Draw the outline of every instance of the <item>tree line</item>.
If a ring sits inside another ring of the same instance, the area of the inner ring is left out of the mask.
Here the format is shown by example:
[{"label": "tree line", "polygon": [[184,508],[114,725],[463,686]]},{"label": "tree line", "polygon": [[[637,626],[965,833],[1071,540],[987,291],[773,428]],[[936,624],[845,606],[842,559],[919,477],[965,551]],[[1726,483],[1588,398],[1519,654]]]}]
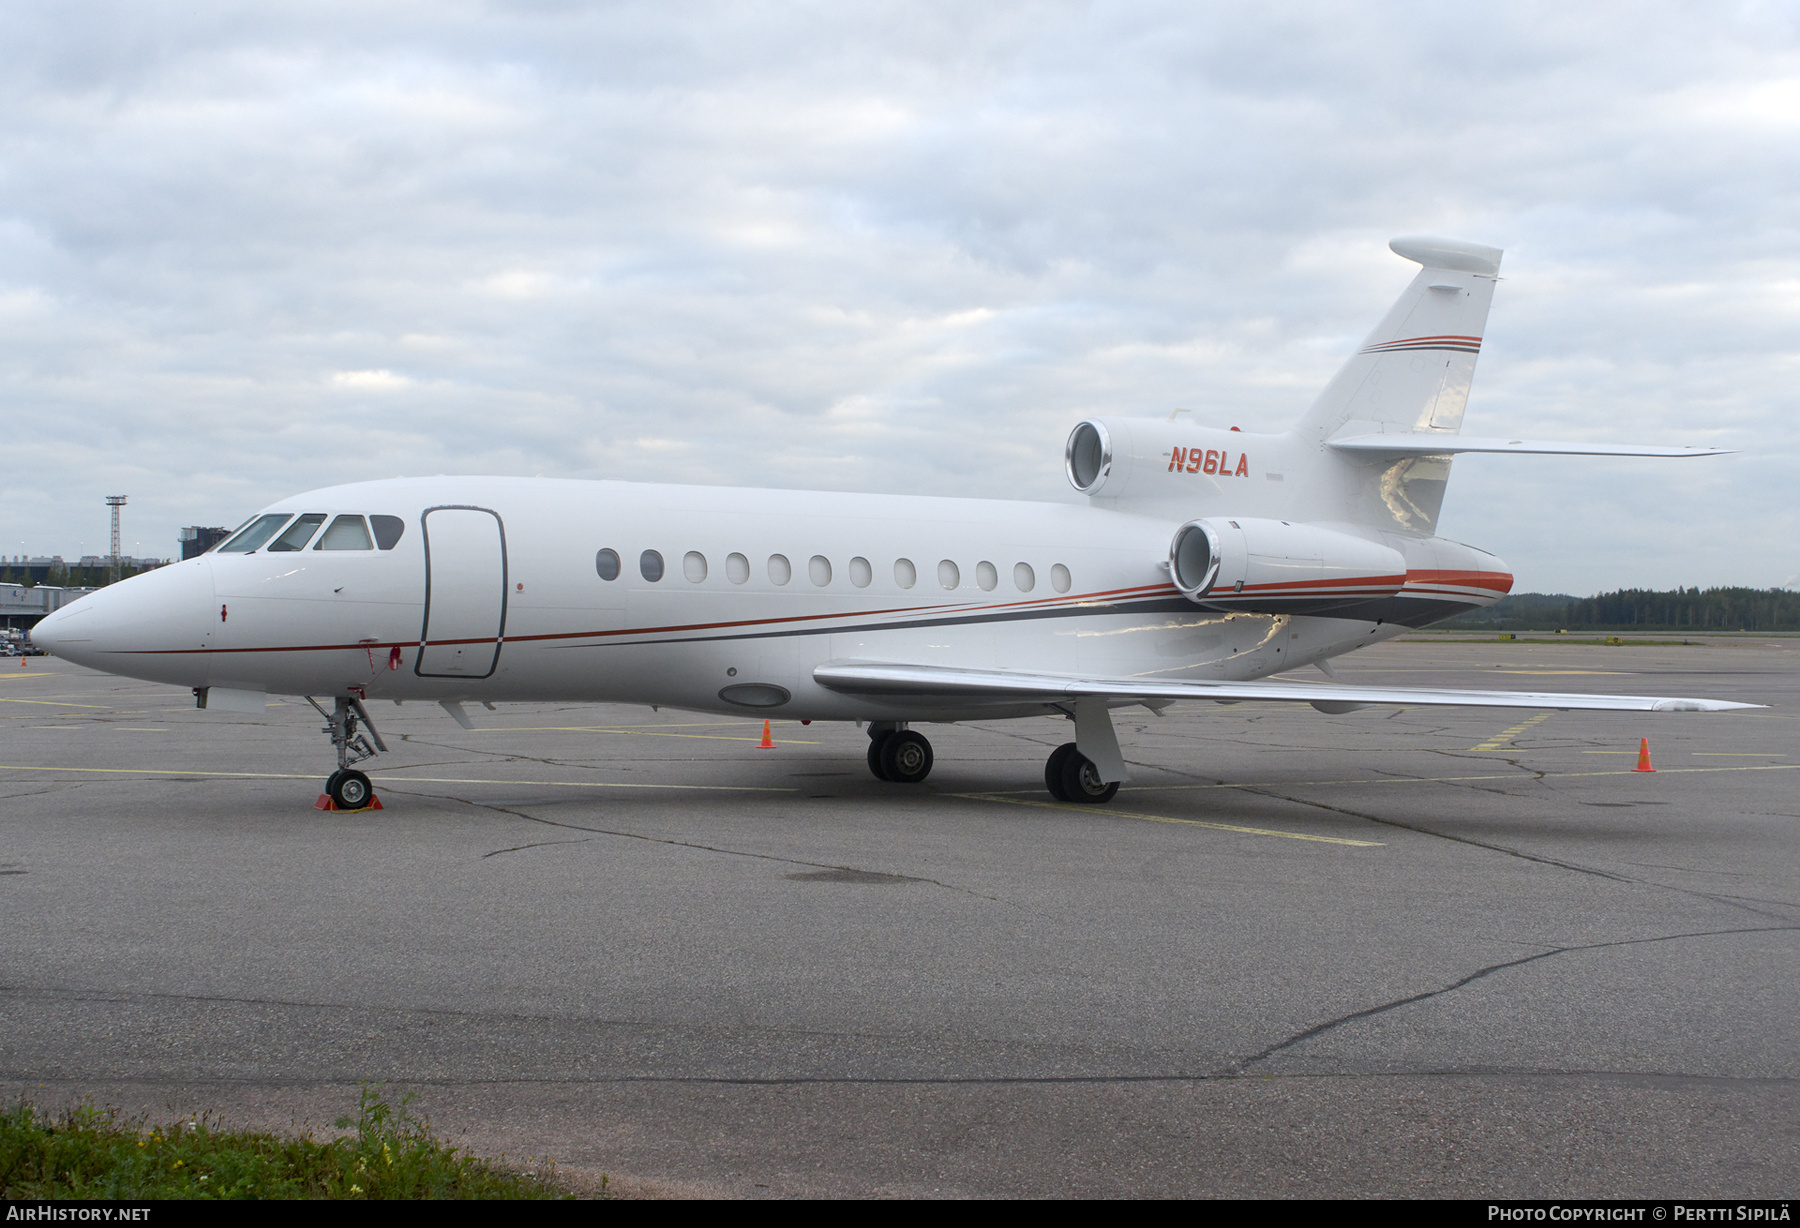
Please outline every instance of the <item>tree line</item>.
[{"label": "tree line", "polygon": [[1800,631],[1800,592],[1778,589],[1726,588],[1680,588],[1669,591],[1626,589],[1580,598],[1565,594],[1511,594],[1489,607],[1446,620],[1440,627],[1518,631],[1750,631],[1755,632]]},{"label": "tree line", "polygon": [[[106,586],[114,581],[109,566],[91,567],[72,566],[65,563],[53,563],[47,568],[33,568],[8,563],[0,565],[0,583],[31,587],[41,584],[48,586],[77,588]],[[121,568],[120,579],[126,578],[154,568],[141,568],[128,564]]]}]

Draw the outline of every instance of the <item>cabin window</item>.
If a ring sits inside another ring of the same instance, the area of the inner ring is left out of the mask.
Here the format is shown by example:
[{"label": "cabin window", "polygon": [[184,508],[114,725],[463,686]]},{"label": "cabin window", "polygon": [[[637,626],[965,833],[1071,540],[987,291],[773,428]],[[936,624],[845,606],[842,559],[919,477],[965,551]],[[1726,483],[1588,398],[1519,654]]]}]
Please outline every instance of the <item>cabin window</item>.
[{"label": "cabin window", "polygon": [[708,565],[705,557],[702,553],[695,551],[689,551],[683,557],[683,572],[685,577],[689,582],[697,584],[702,582],[706,579],[708,572]]},{"label": "cabin window", "polygon": [[727,570],[727,576],[731,583],[740,585],[748,581],[750,568],[747,556],[735,552],[728,555],[726,562]]},{"label": "cabin window", "polygon": [[1067,593],[1072,586],[1072,581],[1070,571],[1065,565],[1059,563],[1054,565],[1051,570],[1051,579],[1052,587],[1059,593]]},{"label": "cabin window", "polygon": [[621,558],[617,552],[609,548],[603,548],[596,553],[596,571],[601,580],[610,581],[616,580],[621,572]]},{"label": "cabin window", "polygon": [[1018,562],[1013,569],[1013,576],[1015,587],[1020,592],[1029,593],[1035,588],[1035,574],[1030,565],[1024,562]]},{"label": "cabin window", "polygon": [[849,574],[851,582],[855,587],[862,588],[868,587],[872,580],[872,569],[868,559],[860,557],[853,557],[849,564]]},{"label": "cabin window", "polygon": [[790,562],[784,555],[777,554],[769,556],[768,565],[768,574],[771,582],[778,586],[786,585],[792,579],[792,567]]},{"label": "cabin window", "polygon": [[340,515],[334,519],[313,548],[317,550],[373,550],[374,545],[362,516],[358,515]]},{"label": "cabin window", "polygon": [[982,590],[992,592],[998,585],[998,574],[995,565],[988,561],[980,561],[976,569],[976,580],[978,585]]},{"label": "cabin window", "polygon": [[945,559],[938,564],[937,573],[939,584],[947,590],[954,590],[960,586],[960,572],[958,566],[953,561]]},{"label": "cabin window", "polygon": [[302,550],[325,519],[325,514],[308,514],[299,517],[269,545],[268,552],[288,552]]},{"label": "cabin window", "polygon": [[406,525],[402,518],[389,515],[371,515],[370,520],[377,546],[382,551],[392,550],[402,538]]},{"label": "cabin window", "polygon": [[825,556],[815,555],[809,561],[808,571],[809,577],[815,586],[824,587],[830,584],[832,577],[832,565]]},{"label": "cabin window", "polygon": [[288,520],[290,513],[261,516],[218,549],[219,553],[248,553],[262,546]]},{"label": "cabin window", "polygon": [[640,573],[645,580],[652,583],[659,582],[663,577],[665,567],[663,557],[657,550],[644,550],[640,556]]},{"label": "cabin window", "polygon": [[917,571],[913,562],[909,559],[901,558],[896,560],[894,567],[894,575],[896,584],[903,589],[911,589],[917,581]]}]

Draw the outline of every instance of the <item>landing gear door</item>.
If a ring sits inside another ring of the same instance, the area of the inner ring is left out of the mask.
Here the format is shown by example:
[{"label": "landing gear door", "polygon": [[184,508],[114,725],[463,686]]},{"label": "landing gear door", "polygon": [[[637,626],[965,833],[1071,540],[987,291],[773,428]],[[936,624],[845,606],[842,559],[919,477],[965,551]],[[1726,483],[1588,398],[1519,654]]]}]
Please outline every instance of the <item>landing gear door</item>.
[{"label": "landing gear door", "polygon": [[414,673],[422,677],[487,678],[495,672],[503,640],[506,614],[507,570],[504,527],[497,513],[487,509],[463,506],[429,508],[421,517],[426,563],[425,615]]}]

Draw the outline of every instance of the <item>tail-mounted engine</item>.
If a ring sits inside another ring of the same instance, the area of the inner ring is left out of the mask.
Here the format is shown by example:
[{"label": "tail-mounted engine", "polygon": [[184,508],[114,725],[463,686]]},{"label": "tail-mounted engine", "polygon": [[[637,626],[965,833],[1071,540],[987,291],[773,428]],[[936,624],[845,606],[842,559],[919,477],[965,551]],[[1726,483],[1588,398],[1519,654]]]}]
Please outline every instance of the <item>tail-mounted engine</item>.
[{"label": "tail-mounted engine", "polygon": [[1310,613],[1392,596],[1406,584],[1407,565],[1400,552],[1383,544],[1333,530],[1269,519],[1214,517],[1189,521],[1177,530],[1170,547],[1169,568],[1174,584],[1188,599],[1208,608],[1259,613]]},{"label": "tail-mounted engine", "polygon": [[1133,498],[1192,499],[1251,493],[1265,480],[1281,446],[1272,436],[1206,427],[1192,423],[1123,418],[1088,419],[1075,426],[1065,446],[1065,472],[1072,486],[1080,493],[1104,499]]}]

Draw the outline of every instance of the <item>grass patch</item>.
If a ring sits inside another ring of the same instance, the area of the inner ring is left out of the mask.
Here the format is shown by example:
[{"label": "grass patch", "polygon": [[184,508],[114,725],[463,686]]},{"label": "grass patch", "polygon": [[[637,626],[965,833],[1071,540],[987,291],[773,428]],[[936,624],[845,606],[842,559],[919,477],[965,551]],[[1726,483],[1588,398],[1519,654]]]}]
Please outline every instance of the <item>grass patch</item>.
[{"label": "grass patch", "polygon": [[146,1129],[142,1119],[121,1119],[119,1111],[86,1104],[55,1117],[24,1101],[0,1113],[0,1198],[17,1200],[90,1199],[551,1199],[573,1197],[554,1183],[554,1173],[514,1173],[440,1143],[431,1133],[428,1122],[410,1113],[411,1093],[392,1105],[378,1084],[363,1087],[357,1116],[339,1118],[336,1125],[353,1133],[329,1140],[222,1129],[207,1117]]}]

